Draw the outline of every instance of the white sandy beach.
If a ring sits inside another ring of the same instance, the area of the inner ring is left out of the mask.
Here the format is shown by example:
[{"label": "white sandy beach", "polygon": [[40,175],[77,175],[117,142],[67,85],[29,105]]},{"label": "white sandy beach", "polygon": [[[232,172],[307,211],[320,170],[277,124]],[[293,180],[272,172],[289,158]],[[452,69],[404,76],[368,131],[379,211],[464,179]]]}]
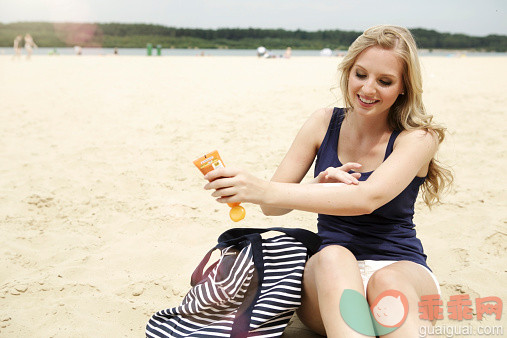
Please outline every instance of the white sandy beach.
[{"label": "white sandy beach", "polygon": [[[161,309],[178,305],[189,288],[190,274],[221,233],[230,227],[300,227],[316,231],[316,215],[297,211],[281,217],[264,217],[257,206],[246,204],[247,218],[239,223],[230,222],[227,205],[218,204],[203,188],[205,181],[191,161],[207,152],[218,149],[226,164],[242,167],[269,180],[305,119],[318,107],[338,105],[336,93],[338,58],[296,57],[289,59],[262,59],[246,57],[35,56],[29,61],[0,57],[0,337],[142,337],[149,315]],[[447,137],[439,157],[455,171],[455,189],[444,198],[444,203],[430,210],[418,201],[415,222],[428,257],[428,263],[440,281],[444,305],[451,295],[469,294],[475,309],[475,298],[497,296],[507,302],[507,211],[506,182],[501,170],[507,167],[506,151],[507,57],[422,57],[426,108],[449,129]],[[296,319],[286,331],[285,337],[313,337]],[[475,318],[465,323],[474,327],[506,325],[489,315],[481,322]],[[444,319],[436,325],[466,325],[449,319],[444,306]]]}]

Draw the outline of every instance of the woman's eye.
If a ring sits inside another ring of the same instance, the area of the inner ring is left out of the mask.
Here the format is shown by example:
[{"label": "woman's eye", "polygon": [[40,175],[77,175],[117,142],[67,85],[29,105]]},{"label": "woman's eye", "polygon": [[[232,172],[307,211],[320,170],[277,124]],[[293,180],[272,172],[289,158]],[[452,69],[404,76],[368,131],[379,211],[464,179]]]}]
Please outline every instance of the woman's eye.
[{"label": "woman's eye", "polygon": [[389,81],[381,80],[379,81],[382,85],[387,86],[391,85],[391,82]]},{"label": "woman's eye", "polygon": [[360,78],[361,79],[366,78],[366,75],[365,74],[361,74],[356,72],[356,77]]}]

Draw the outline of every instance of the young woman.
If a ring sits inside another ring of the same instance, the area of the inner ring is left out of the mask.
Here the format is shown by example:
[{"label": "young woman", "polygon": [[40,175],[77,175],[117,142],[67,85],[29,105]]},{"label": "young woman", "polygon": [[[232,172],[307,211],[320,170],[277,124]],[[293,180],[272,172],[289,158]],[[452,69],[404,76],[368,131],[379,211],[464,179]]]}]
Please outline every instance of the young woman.
[{"label": "young woman", "polygon": [[27,33],[24,38],[25,44],[24,46],[27,52],[27,59],[30,59],[31,56],[33,51],[33,48],[37,48],[38,47],[35,43],[31,35]]},{"label": "young woman", "polygon": [[[422,80],[415,42],[408,29],[395,26],[376,26],[365,31],[351,46],[341,65],[341,88],[347,108],[321,109],[316,111],[302,127],[285,157],[270,182],[259,179],[244,171],[230,167],[212,171],[204,177],[210,182],[204,188],[214,190],[212,194],[220,203],[247,202],[259,204],[266,215],[282,215],[294,209],[318,213],[318,232],[323,241],[322,249],[309,259],[304,272],[302,305],[298,311],[301,321],[316,332],[331,337],[353,337],[361,335],[349,327],[340,316],[340,300],[344,289],[354,290],[364,295],[370,304],[384,291],[391,289],[398,290],[407,297],[409,306],[407,318],[401,327],[387,336],[392,337],[408,337],[417,336],[419,326],[429,324],[419,320],[418,306],[421,296],[440,293],[438,282],[427,265],[421,242],[417,239],[413,222],[414,206],[419,190],[428,206],[437,201],[442,190],[452,179],[450,172],[439,165],[435,158],[438,147],[444,138],[444,129],[432,123],[432,116],[426,113],[422,100]],[[315,159],[315,178],[312,184],[300,184]]]}]

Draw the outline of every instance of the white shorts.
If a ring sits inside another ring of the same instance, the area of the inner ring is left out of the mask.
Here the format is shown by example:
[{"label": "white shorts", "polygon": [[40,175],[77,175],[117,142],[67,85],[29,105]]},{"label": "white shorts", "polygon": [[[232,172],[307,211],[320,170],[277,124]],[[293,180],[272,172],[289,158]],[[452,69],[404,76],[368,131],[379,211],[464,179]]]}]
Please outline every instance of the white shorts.
[{"label": "white shorts", "polygon": [[[373,274],[378,270],[382,268],[397,262],[398,261],[382,260],[359,260],[358,263],[358,267],[360,271],[363,282],[365,294],[366,294],[367,285],[369,280]],[[435,283],[439,295],[441,291],[439,283],[436,277],[430,270],[423,266]]]}]

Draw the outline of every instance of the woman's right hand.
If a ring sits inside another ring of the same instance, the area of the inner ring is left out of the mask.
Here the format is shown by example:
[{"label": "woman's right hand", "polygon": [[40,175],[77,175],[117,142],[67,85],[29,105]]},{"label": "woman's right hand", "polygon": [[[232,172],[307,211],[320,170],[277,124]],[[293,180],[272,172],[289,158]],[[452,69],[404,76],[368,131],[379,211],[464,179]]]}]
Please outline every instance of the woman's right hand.
[{"label": "woman's right hand", "polygon": [[330,167],[323,171],[315,178],[313,183],[333,183],[358,184],[359,182],[358,180],[362,174],[358,173],[347,173],[351,170],[359,169],[363,165],[353,162],[349,162],[339,167]]}]

